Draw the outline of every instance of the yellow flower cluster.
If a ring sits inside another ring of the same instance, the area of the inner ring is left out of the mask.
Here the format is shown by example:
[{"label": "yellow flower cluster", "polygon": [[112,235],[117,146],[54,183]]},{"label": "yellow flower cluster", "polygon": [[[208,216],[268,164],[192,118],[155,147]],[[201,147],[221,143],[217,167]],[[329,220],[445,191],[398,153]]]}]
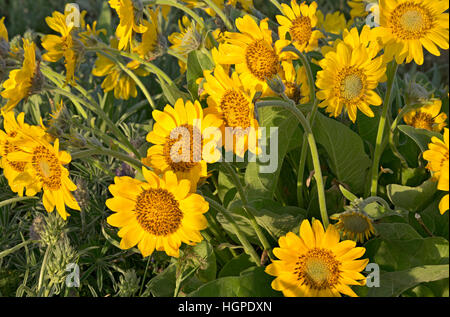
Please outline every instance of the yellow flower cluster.
[{"label": "yellow flower cluster", "polygon": [[16,119],[14,113],[10,111],[6,113],[2,113],[4,130],[0,130],[0,147],[1,165],[4,174],[7,179],[12,191],[16,192],[19,196],[23,196],[24,191],[26,196],[35,196],[38,192],[43,191],[43,203],[45,208],[48,212],[52,212],[55,208],[64,220],[69,214],[66,209],[66,205],[70,208],[76,210],[81,210],[71,192],[76,190],[77,186],[69,179],[69,171],[63,166],[70,163],[71,157],[69,153],[59,150],[59,139],[55,139],[54,142],[50,142],[51,136],[47,134],[43,125],[39,126],[31,126],[24,122],[25,113],[20,113]]},{"label": "yellow flower cluster", "polygon": [[[68,13],[54,12],[45,22],[56,33],[43,36],[41,44],[45,51],[41,61],[55,63],[62,59],[65,67],[65,85],[76,86],[79,78],[75,75],[87,52],[95,52],[96,60],[91,72],[93,76],[104,77],[101,86],[105,94],[113,90],[115,99],[137,98],[139,86],[152,106],[153,125],[145,138],[150,144],[145,157],[135,161],[143,166],[136,177],[124,176],[116,177],[108,189],[112,196],[105,204],[113,213],[106,220],[111,226],[119,228],[120,249],[137,247],[145,258],[155,251],[164,251],[170,256],[179,257],[181,244],[195,245],[203,240],[202,232],[208,225],[205,215],[210,206],[203,196],[195,192],[209,176],[208,164],[217,163],[223,150],[241,156],[261,153],[259,125],[255,101],[281,99],[296,107],[317,106],[333,117],[345,115],[354,123],[358,121],[358,110],[368,117],[376,117],[371,107],[384,105],[379,84],[386,81],[387,63],[424,63],[423,47],[433,55],[440,56],[440,49],[448,50],[448,2],[425,0],[380,0],[379,5],[379,25],[358,27],[355,20],[367,16],[366,7],[370,0],[349,0],[351,20],[347,21],[344,14],[337,11],[323,16],[315,1],[299,3],[295,0],[277,6],[280,12],[272,26],[268,18],[256,19],[260,12],[253,8],[253,0],[218,0],[202,1],[184,0],[185,8],[177,2],[193,19],[185,15],[178,21],[178,30],[166,37],[172,46],[166,47],[160,18],[167,19],[169,6],[156,7],[134,0],[108,0],[110,6],[117,14],[120,22],[106,45],[99,36],[107,32],[85,24],[83,12],[80,28],[67,23]],[[49,213],[56,209],[64,220],[69,216],[65,206],[75,210],[81,210],[72,193],[78,187],[69,179],[69,171],[64,166],[71,162],[71,154],[59,150],[60,140],[49,135],[41,119],[41,126],[27,125],[24,112],[16,116],[12,110],[23,100],[43,89],[43,76],[35,42],[23,38],[22,52],[10,52],[7,33],[3,17],[0,21],[0,62],[12,54],[18,67],[10,71],[0,94],[7,102],[2,108],[4,130],[0,130],[1,167],[11,189],[20,196],[33,196],[43,191],[42,203]],[[266,267],[266,272],[275,277],[271,286],[286,296],[357,296],[349,285],[364,285],[366,279],[361,273],[369,259],[361,259],[366,248],[355,246],[375,232],[371,219],[362,213],[346,212],[339,216],[335,225],[326,222],[303,220],[298,234],[290,232],[278,239],[279,247],[272,250],[277,259]],[[166,52],[177,59],[182,73],[190,75],[188,60],[192,51],[201,52],[212,66],[208,69],[202,65],[201,76],[197,80],[199,100],[188,100],[188,94],[181,94],[155,105],[140,78],[155,73],[163,91],[174,82],[151,62]],[[440,191],[449,191],[449,152],[448,129],[444,129],[443,140],[434,137],[423,155]],[[403,118],[407,125],[440,133],[446,125],[447,115],[441,112],[442,100],[432,99],[421,107],[410,111]],[[208,29],[208,24],[190,9],[202,9],[208,15],[219,19],[230,6],[245,11],[233,23]],[[441,214],[448,210],[449,194],[442,198],[439,207]],[[93,99],[91,94],[79,88],[84,97],[74,100],[86,104]],[[238,131],[230,142],[223,143],[228,127]],[[308,59],[317,64],[313,74]],[[112,123],[109,127],[112,131],[120,130]],[[341,241],[341,234],[352,239]],[[54,84],[59,80],[47,75]],[[62,91],[70,97],[70,89]],[[104,110],[94,107],[97,114]],[[165,105],[161,111],[156,108]]]}]

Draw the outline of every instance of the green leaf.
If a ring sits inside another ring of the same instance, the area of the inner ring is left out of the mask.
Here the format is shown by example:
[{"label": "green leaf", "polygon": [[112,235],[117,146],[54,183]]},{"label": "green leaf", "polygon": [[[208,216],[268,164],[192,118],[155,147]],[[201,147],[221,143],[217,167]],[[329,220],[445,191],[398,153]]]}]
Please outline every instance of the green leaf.
[{"label": "green leaf", "polygon": [[171,263],[165,270],[154,277],[149,281],[147,285],[147,289],[151,292],[154,297],[171,297],[174,295],[174,291],[176,284],[176,263]]},{"label": "green leaf", "polygon": [[449,265],[425,265],[415,267],[405,270],[394,272],[382,272],[380,275],[380,287],[373,287],[369,289],[367,296],[374,297],[388,297],[399,296],[405,291],[421,283],[441,280],[449,277]]},{"label": "green leaf", "polygon": [[[286,140],[291,140],[292,136],[299,125],[297,119],[287,110],[282,108],[266,107],[258,109],[260,127],[266,128],[266,139],[267,149],[270,145],[270,139],[275,136],[270,136],[270,127],[278,127],[278,150],[276,170],[272,173],[261,173],[260,167],[267,166],[271,163],[274,164],[272,158],[268,163],[254,162],[249,162],[245,174],[245,181],[249,198],[250,197],[259,197],[263,196],[272,198],[276,189],[279,176],[289,144]],[[273,156],[277,149],[270,149],[270,154]],[[299,139],[298,142],[301,143],[303,139]]]},{"label": "green leaf", "polygon": [[112,20],[111,13],[111,9],[108,4],[107,2],[102,2],[101,10],[99,16],[97,29],[99,30],[103,28],[107,30],[107,34],[106,36],[113,33],[111,18]]},{"label": "green leaf", "polygon": [[203,70],[209,70],[213,69],[214,65],[209,56],[204,53],[200,51],[193,51],[189,53],[187,60],[187,71],[186,76],[188,89],[194,99],[198,99],[198,84],[196,83],[197,79],[203,77]]},{"label": "green leaf", "polygon": [[281,296],[281,294],[271,288],[271,282],[274,278],[264,272],[264,268],[260,267],[255,267],[244,272],[239,276],[228,276],[219,278],[202,286],[197,290],[187,295],[190,297],[270,297]]},{"label": "green leaf", "polygon": [[366,250],[366,254],[371,260],[379,265],[382,271],[396,271],[408,269],[416,266],[427,265],[436,265],[448,263],[449,249],[449,245],[448,241],[440,237],[430,237],[422,239],[396,240],[378,238],[372,239],[365,244]]},{"label": "green leaf", "polygon": [[201,281],[206,282],[215,279],[217,270],[216,257],[212,246],[208,241],[204,240],[193,247],[193,250],[195,253],[194,263],[199,265],[199,268],[196,274]]},{"label": "green leaf", "polygon": [[[259,240],[255,232],[250,223],[244,214],[242,207],[242,202],[237,200],[232,202],[228,208],[229,212],[231,212],[234,219],[239,228],[249,241],[251,243],[255,244],[259,244]],[[233,227],[228,221],[222,214],[223,213],[218,212],[216,216],[217,221],[220,223],[224,230],[228,233],[235,243],[240,244],[240,242],[236,235]]]},{"label": "green leaf", "polygon": [[384,239],[397,240],[422,239],[422,237],[413,227],[408,224],[404,223],[379,223],[374,225],[377,234]]},{"label": "green leaf", "polygon": [[218,278],[229,276],[239,276],[241,272],[255,265],[255,263],[251,261],[250,256],[245,253],[243,253],[238,256],[232,259],[225,264],[220,272],[219,273]]},{"label": "green leaf", "polygon": [[[419,213],[425,226],[436,236],[441,236],[447,239],[449,238],[449,214],[447,211],[445,214],[441,215],[438,207],[440,200],[438,197],[438,199],[434,199],[432,203],[421,211]],[[409,223],[420,233],[425,236],[429,235],[423,227],[419,223],[416,218],[414,214],[410,214]]]},{"label": "green leaf", "polygon": [[431,143],[431,139],[433,136],[442,139],[442,135],[438,133],[423,129],[417,129],[411,126],[407,125],[399,125],[397,128],[413,140],[414,140],[421,150],[422,152],[427,150],[428,148],[428,144]]},{"label": "green leaf", "polygon": [[344,197],[351,202],[357,199],[358,199],[358,197],[346,189],[345,188],[344,186],[340,185],[339,184],[339,188]]},{"label": "green leaf", "polygon": [[360,136],[345,125],[333,119],[331,119],[317,112],[316,120],[313,128],[313,132],[317,142],[324,148],[328,155],[330,168],[339,182],[349,185],[351,192],[358,194],[363,193],[366,180],[366,176],[370,166],[370,160],[364,149],[364,145]]},{"label": "green leaf", "polygon": [[179,90],[177,86],[174,84],[169,85],[163,80],[159,80],[159,83],[162,89],[163,93],[167,100],[171,105],[174,105],[176,101],[180,98],[181,98],[185,101],[190,99],[191,97],[186,93]]},{"label": "green leaf", "polygon": [[413,212],[421,210],[423,205],[427,204],[436,192],[436,182],[430,179],[420,185],[416,187],[412,187],[395,184],[390,184],[386,186],[387,194],[392,203],[398,208],[403,208],[409,211]]}]

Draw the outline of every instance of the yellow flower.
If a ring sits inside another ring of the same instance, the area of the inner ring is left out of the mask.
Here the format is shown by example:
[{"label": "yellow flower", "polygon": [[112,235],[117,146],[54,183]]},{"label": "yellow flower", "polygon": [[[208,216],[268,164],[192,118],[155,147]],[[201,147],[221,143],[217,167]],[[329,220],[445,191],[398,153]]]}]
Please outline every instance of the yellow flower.
[{"label": "yellow flower", "polygon": [[299,66],[296,71],[292,61],[282,61],[282,76],[283,82],[285,86],[285,94],[291,99],[297,103],[303,104],[309,102],[310,91],[305,66]]},{"label": "yellow flower", "polygon": [[8,32],[4,24],[5,17],[2,17],[0,20],[0,41],[3,40],[7,42],[8,42]]},{"label": "yellow flower", "polygon": [[[257,139],[259,126],[254,114],[253,94],[244,89],[242,82],[235,71],[230,78],[220,65],[216,65],[213,76],[210,71],[204,71],[205,81],[203,85],[205,93],[209,95],[207,99],[208,107],[206,111],[217,115],[223,119],[223,124],[220,128],[225,139],[225,151],[232,151],[242,158],[248,149],[253,153],[258,154],[259,150],[257,142],[250,142]],[[227,137],[226,127],[236,130],[235,137]]]},{"label": "yellow flower", "polygon": [[318,30],[314,30],[318,21],[316,14],[317,4],[316,2],[312,2],[309,6],[303,1],[299,6],[295,0],[291,0],[291,8],[286,4],[280,4],[283,8],[283,15],[277,15],[276,18],[280,25],[278,29],[280,39],[285,40],[288,33],[292,42],[297,49],[301,52],[307,52],[312,51],[318,48],[318,39],[323,37],[323,34]]},{"label": "yellow flower", "polygon": [[380,81],[384,81],[386,68],[381,57],[376,57],[379,47],[375,41],[371,41],[371,32],[369,27],[365,26],[359,35],[355,27],[349,32],[344,32],[344,41],[339,42],[336,46],[336,51],[332,50],[326,54],[319,64],[323,70],[319,71],[317,74],[316,86],[320,89],[317,94],[318,99],[323,100],[319,105],[321,107],[326,107],[326,111],[336,118],[341,113],[344,105],[352,122],[355,122],[358,109],[371,118],[375,116],[369,105],[379,106],[382,102],[380,97],[374,90]]},{"label": "yellow flower", "polygon": [[84,45],[89,46],[93,46],[98,43],[98,39],[97,38],[101,32],[105,37],[107,33],[106,29],[102,28],[102,29],[97,30],[97,21],[93,21],[92,25],[87,24],[85,30],[83,27],[83,31],[78,33],[79,38],[80,36],[80,40]]},{"label": "yellow flower", "polygon": [[62,36],[52,35],[45,35],[42,41],[42,46],[48,51],[41,57],[45,60],[51,62],[58,62],[63,56],[66,70],[66,83],[75,85],[76,83],[75,70],[80,61],[81,57],[79,53],[81,49],[76,47],[76,40],[72,35],[73,26],[68,26],[66,22],[67,13],[66,15],[56,11],[52,13],[52,17],[46,17],[46,21],[49,27],[60,34]]},{"label": "yellow flower", "polygon": [[[183,0],[183,2],[185,2],[189,8],[199,8],[203,10],[209,15],[212,17],[216,17],[216,12],[205,3],[204,1],[200,0]],[[224,5],[225,0],[212,0],[212,1],[219,9],[223,10],[225,5],[225,3]]]},{"label": "yellow flower", "polygon": [[236,8],[239,8],[238,4],[239,5],[240,5],[244,11],[249,12],[254,8],[253,1],[254,0],[228,0],[227,4],[232,6]]},{"label": "yellow flower", "polygon": [[408,1],[402,0],[380,0],[380,27],[375,28],[378,36],[385,46],[385,54],[387,60],[391,60],[395,57],[397,64],[401,64],[406,60],[406,64],[414,60],[417,65],[423,65],[423,47],[433,55],[440,56],[439,47],[446,50],[449,48],[449,17],[448,13],[444,13],[449,7],[449,1],[415,0]]},{"label": "yellow flower", "polygon": [[347,26],[347,22],[345,18],[345,15],[339,11],[335,11],[334,13],[329,13],[324,17],[323,13],[319,10],[317,10],[316,15],[318,20],[318,24],[316,25],[320,28],[323,28],[326,32],[338,35],[342,33]]},{"label": "yellow flower", "polygon": [[[92,73],[95,76],[101,77],[106,76],[101,86],[105,92],[108,92],[114,90],[114,97],[117,99],[122,99],[127,100],[131,97],[135,98],[137,95],[136,82],[125,72],[115,62],[104,55],[97,52],[97,58]],[[131,61],[125,66],[138,76],[146,76],[150,73],[144,69],[137,61]],[[117,40],[113,39],[111,41],[111,47],[116,48],[117,46]]]},{"label": "yellow flower", "polygon": [[163,53],[160,51],[159,42],[159,29],[158,25],[157,12],[153,10],[149,9],[149,11],[151,18],[149,21],[145,20],[144,19],[143,24],[146,28],[146,31],[142,35],[142,40],[140,44],[133,48],[133,52],[134,51],[139,54],[142,59],[148,60],[152,60]]},{"label": "yellow flower", "polygon": [[350,12],[351,18],[353,19],[356,17],[366,17],[368,13],[365,9],[365,5],[364,0],[348,0],[347,3],[351,9]]},{"label": "yellow flower", "polygon": [[[22,139],[23,134],[40,137],[44,137],[45,132],[41,127],[28,125],[24,121],[24,114],[23,112],[18,115],[16,120],[13,110],[6,113],[2,112],[4,131],[0,130],[0,157],[1,155],[0,167],[3,168],[3,173],[7,180],[12,191],[17,193],[22,198],[25,186],[21,183],[14,182],[17,176],[24,172],[26,163],[18,161],[11,161],[7,159],[8,154],[12,152],[16,152],[20,150],[16,144],[19,144]],[[21,134],[17,132],[21,130]]]},{"label": "yellow flower", "polygon": [[269,28],[267,19],[261,20],[259,26],[248,14],[243,17],[236,19],[236,26],[240,33],[228,32],[224,33],[225,43],[219,44],[219,55],[217,58],[217,63],[228,65],[235,65],[235,69],[240,77],[242,82],[247,89],[263,92],[263,95],[271,91],[265,81],[277,75],[280,70],[280,63],[284,58],[288,59],[289,54],[280,52],[290,42],[286,40],[279,40],[273,43],[272,36],[272,32]]},{"label": "yellow flower", "polygon": [[168,171],[172,171],[177,175],[178,179],[189,179],[191,186],[191,191],[195,191],[197,184],[201,178],[207,178],[207,163],[212,163],[218,160],[215,149],[219,141],[220,134],[217,133],[222,124],[222,120],[217,116],[213,114],[205,114],[198,101],[192,102],[188,101],[185,103],[180,97],[172,108],[169,104],[165,107],[163,112],[155,109],[152,113],[155,122],[152,131],[147,134],[147,141],[155,145],[148,149],[147,156],[144,160],[150,166],[158,173],[162,174]]},{"label": "yellow flower", "polygon": [[362,242],[370,237],[375,231],[373,226],[372,221],[368,216],[361,212],[357,211],[349,210],[334,216],[329,217],[339,222],[335,224],[336,229],[342,232],[344,237],[347,237],[352,240],[356,240],[358,242]]},{"label": "yellow flower", "polygon": [[432,99],[431,102],[426,104],[418,109],[414,109],[408,112],[403,118],[406,124],[414,127],[420,129],[424,129],[432,131],[439,132],[447,125],[446,122],[447,116],[444,112],[440,113],[442,104],[442,101],[438,99]]},{"label": "yellow flower", "polygon": [[365,277],[360,273],[366,266],[369,261],[368,259],[357,259],[364,255],[365,248],[356,246],[356,242],[350,240],[340,241],[339,233],[333,225],[329,225],[326,232],[319,220],[314,220],[311,226],[308,220],[304,220],[300,227],[300,237],[294,233],[290,232],[278,240],[280,247],[273,250],[274,255],[280,259],[272,262],[266,269],[267,273],[276,277],[272,282],[272,288],[282,292],[287,297],[337,297],[343,294],[350,296],[357,296],[349,285],[365,285]]},{"label": "yellow flower", "polygon": [[[428,161],[427,167],[433,174],[433,178],[438,181],[437,188],[439,190],[445,191],[449,192],[449,129],[444,127],[444,139],[443,141],[436,137],[431,137],[431,143],[428,144],[428,150],[423,153],[423,158]],[[442,199],[439,205],[440,213],[442,214],[449,209],[449,196],[447,193]]]},{"label": "yellow flower", "polygon": [[23,39],[24,58],[22,68],[13,70],[9,73],[9,77],[3,84],[4,89],[1,93],[2,98],[8,99],[7,104],[0,110],[7,112],[11,110],[23,99],[28,97],[32,92],[33,82],[36,76],[35,75],[38,68],[35,57],[35,46],[34,42],[30,42],[26,39]]},{"label": "yellow flower", "polygon": [[[170,35],[168,39],[171,44],[170,49],[181,56],[186,58],[190,52],[199,48],[202,42],[202,31],[201,26],[194,21],[190,21],[187,16],[183,16],[178,22],[179,32],[175,32]],[[182,73],[186,72],[186,63],[179,59],[179,65]]]},{"label": "yellow flower", "polygon": [[[66,209],[66,205],[72,209],[77,210],[81,210],[71,192],[76,190],[76,185],[70,180],[68,171],[63,165],[69,164],[71,160],[70,154],[64,151],[59,151],[59,139],[54,140],[54,146],[48,142],[43,131],[35,127],[33,134],[29,133],[30,129],[20,129],[16,131],[21,141],[13,143],[14,146],[4,158],[11,162],[20,163],[23,168],[11,182],[11,188],[26,188],[26,196],[34,196],[43,189],[43,205],[48,212],[52,212],[56,208],[61,217],[65,220],[69,214]],[[19,116],[19,124],[24,120]]]},{"label": "yellow flower", "polygon": [[120,50],[126,50],[132,46],[133,31],[137,33],[143,33],[146,31],[146,27],[138,22],[141,20],[138,14],[142,15],[142,13],[134,7],[132,0],[109,0],[110,7],[114,9],[117,13],[119,17],[120,22],[116,29],[116,35],[119,39],[118,48]]},{"label": "yellow flower", "polygon": [[182,242],[193,245],[204,240],[199,232],[207,227],[207,221],[203,214],[208,211],[209,205],[202,196],[190,192],[191,184],[187,179],[179,180],[173,172],[169,171],[164,174],[163,178],[158,177],[155,173],[143,168],[144,182],[128,177],[115,177],[115,183],[108,187],[114,197],[106,201],[107,207],[116,213],[106,218],[109,224],[120,229],[117,235],[122,239],[119,247],[126,250],[137,245],[144,258],[150,255],[155,251],[164,251],[170,256],[178,257],[180,247]]}]

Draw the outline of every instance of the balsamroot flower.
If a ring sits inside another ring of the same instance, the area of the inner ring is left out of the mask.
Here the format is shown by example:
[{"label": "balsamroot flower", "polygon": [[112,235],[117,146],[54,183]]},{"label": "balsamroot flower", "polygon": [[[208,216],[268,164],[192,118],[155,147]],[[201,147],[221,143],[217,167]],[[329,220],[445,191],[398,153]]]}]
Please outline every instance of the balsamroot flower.
[{"label": "balsamroot flower", "polygon": [[333,225],[329,225],[326,232],[319,220],[314,220],[311,227],[309,220],[304,220],[300,227],[300,237],[291,232],[279,239],[279,247],[273,250],[275,256],[280,259],[272,262],[266,269],[267,273],[276,277],[272,282],[272,288],[282,292],[287,297],[337,297],[343,294],[350,296],[357,296],[349,285],[365,285],[365,277],[360,272],[365,268],[369,261],[368,259],[358,259],[365,254],[365,248],[356,246],[356,242],[349,240],[340,241],[339,233]]},{"label": "balsamroot flower", "polygon": [[[445,127],[444,132],[444,139],[443,141],[436,137],[431,137],[431,143],[428,144],[428,150],[423,153],[423,158],[428,161],[427,167],[433,174],[433,178],[438,181],[437,188],[439,190],[445,191],[449,192],[449,129]],[[449,209],[449,193],[441,199],[439,206],[440,213],[442,214]]]},{"label": "balsamroot flower", "polygon": [[144,182],[128,177],[115,177],[115,183],[109,186],[109,190],[114,197],[106,201],[106,205],[115,213],[107,218],[109,224],[116,227],[120,227],[118,234],[121,239],[120,245],[121,249],[128,249],[137,245],[144,258],[150,255],[155,251],[164,251],[170,256],[178,257],[181,243],[193,245],[204,240],[200,232],[207,227],[207,221],[204,215],[209,209],[209,205],[203,197],[190,191],[191,187],[190,181],[185,179],[179,180],[175,174],[170,171],[166,172],[162,178],[158,177],[155,173],[143,168]]}]

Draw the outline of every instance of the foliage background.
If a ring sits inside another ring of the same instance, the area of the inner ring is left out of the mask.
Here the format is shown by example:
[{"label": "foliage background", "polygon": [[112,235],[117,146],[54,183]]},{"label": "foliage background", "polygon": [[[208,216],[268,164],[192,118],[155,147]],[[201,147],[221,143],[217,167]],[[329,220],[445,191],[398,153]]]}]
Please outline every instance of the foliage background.
[{"label": "foliage background", "polygon": [[[188,252],[181,261],[175,262],[161,252],[157,252],[147,260],[142,258],[135,249],[123,251],[116,247],[115,232],[105,221],[109,213],[104,203],[109,196],[107,188],[115,175],[125,175],[130,173],[126,165],[114,160],[103,157],[95,160],[78,161],[71,164],[71,176],[80,189],[75,193],[83,211],[79,213],[73,211],[69,224],[56,226],[69,237],[71,248],[76,250],[82,276],[80,288],[61,288],[59,295],[64,296],[171,296],[181,274],[191,268],[200,269],[185,281],[180,294],[189,294],[195,290],[199,296],[223,290],[215,295],[230,295],[225,290],[230,286],[247,284],[248,288],[232,295],[247,296],[255,289],[261,289],[259,296],[272,296],[281,295],[268,288],[271,278],[260,271],[252,269],[248,257],[242,254],[235,262],[226,264],[221,259],[227,251],[227,247],[205,241]],[[384,214],[377,226],[378,236],[365,244],[370,261],[379,263],[387,281],[405,281],[405,285],[396,282],[397,289],[382,288],[375,290],[359,289],[360,295],[386,296],[398,295],[409,296],[449,296],[448,277],[429,282],[427,278],[437,266],[448,265],[449,212],[442,216],[437,212],[438,194],[421,189],[427,177],[424,167],[418,161],[418,147],[412,140],[403,135],[404,148],[414,168],[401,174],[383,174],[379,183],[386,185],[394,183],[401,187],[388,186],[383,194],[396,210],[409,210],[406,216]],[[25,247],[22,251],[0,258],[0,296],[38,295],[35,290],[27,286],[38,283],[44,247],[32,244]],[[6,25],[11,37],[33,31],[32,37],[51,32],[44,20],[55,10],[63,11],[66,0],[0,0],[0,16],[6,16]],[[33,236],[39,226],[39,214],[47,214],[38,200],[31,200],[18,205],[2,207],[0,215],[0,252],[19,244]],[[111,119],[120,123],[140,152],[145,153],[145,134],[150,128],[151,109],[142,107],[138,101],[144,98],[140,95],[135,100],[118,101],[109,96],[105,103]],[[419,73],[418,79],[429,91],[434,90],[438,96],[446,96],[448,92],[448,51],[441,51],[442,55],[437,57],[426,54],[424,64],[419,67],[412,63],[401,68],[399,77],[404,78],[406,74]],[[104,0],[78,0],[81,9],[87,10],[87,23],[98,19],[100,28],[106,28],[111,35],[119,20]],[[352,131],[358,134],[362,152],[369,153],[375,137],[377,124],[361,116],[357,125],[352,125],[342,117],[340,121],[351,128],[336,127],[340,137],[353,137]],[[289,144],[290,151],[280,172],[285,181],[273,188],[286,205],[295,205],[295,180],[289,181],[292,170],[291,161],[298,162],[298,144]],[[50,109],[51,100],[43,96],[32,96],[24,108],[30,115],[31,122],[38,125],[39,109],[43,114]],[[166,55],[158,59],[157,64],[178,83],[183,84],[184,77],[180,75],[175,57]],[[331,213],[341,211],[345,200],[328,177],[327,200]],[[160,108],[167,103],[158,84],[149,77],[142,80],[155,99]],[[341,9],[349,16],[345,1],[322,1],[317,1],[323,13]],[[232,185],[226,175],[215,169],[216,177],[222,185],[219,193],[225,201],[229,198]],[[100,79],[90,77],[90,67],[81,65],[80,78],[84,87],[95,83],[99,93]],[[415,219],[411,204],[412,197],[425,204],[417,209],[433,236],[429,235]],[[255,6],[271,18],[275,17],[276,9],[262,0],[254,0]],[[398,169],[399,165],[392,153],[387,152],[382,158],[381,165],[392,170]],[[312,197],[301,217],[319,217],[316,199]],[[168,35],[176,30],[176,21],[182,16],[182,12],[174,10],[164,34]],[[3,176],[0,180],[0,201],[14,197]],[[327,156],[325,143],[328,137],[316,126],[321,156]],[[284,206],[285,215],[291,215],[288,221],[299,223],[297,210]],[[266,201],[253,201],[254,206],[264,206],[271,212],[281,212],[278,205],[270,206]],[[397,96],[392,109],[400,109],[402,96]],[[329,127],[331,119],[320,116],[319,123]],[[239,202],[234,201],[228,208],[239,213]],[[443,112],[449,113],[448,97],[443,99]],[[419,266],[425,266],[426,272],[410,272]],[[221,277],[218,283],[210,285],[204,283]],[[95,55],[84,64],[94,64]],[[65,269],[62,264],[55,270],[59,273]],[[359,177],[355,176],[349,176],[350,182]],[[347,145],[333,143],[337,147]],[[246,275],[247,268],[253,271]],[[411,276],[416,278],[408,283]],[[264,222],[263,214],[259,219]],[[377,210],[372,215],[377,216]]]}]

